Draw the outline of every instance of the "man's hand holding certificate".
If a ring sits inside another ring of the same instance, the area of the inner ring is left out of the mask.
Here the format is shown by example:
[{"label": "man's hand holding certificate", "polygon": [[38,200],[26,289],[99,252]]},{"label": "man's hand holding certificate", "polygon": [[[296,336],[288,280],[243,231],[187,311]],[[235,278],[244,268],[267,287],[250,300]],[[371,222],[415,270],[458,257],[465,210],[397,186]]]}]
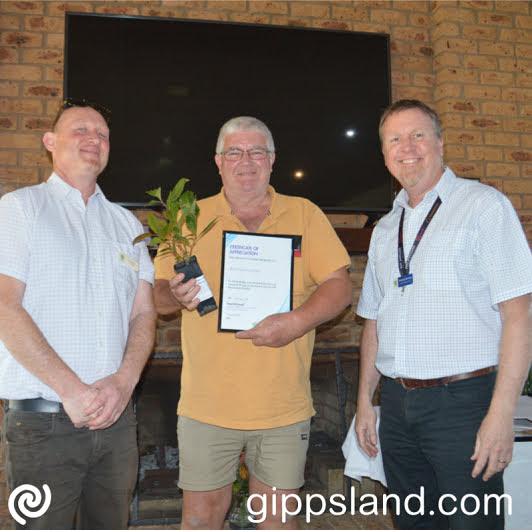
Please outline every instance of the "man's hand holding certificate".
[{"label": "man's hand holding certificate", "polygon": [[224,232],[219,320],[219,331],[232,331],[249,330],[268,317],[292,311],[293,236],[278,236],[233,232]]}]

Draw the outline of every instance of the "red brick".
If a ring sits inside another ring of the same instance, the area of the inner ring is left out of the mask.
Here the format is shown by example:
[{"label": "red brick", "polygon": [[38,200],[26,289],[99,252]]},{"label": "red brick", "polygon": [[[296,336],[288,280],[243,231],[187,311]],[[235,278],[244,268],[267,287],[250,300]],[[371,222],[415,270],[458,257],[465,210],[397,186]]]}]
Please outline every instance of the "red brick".
[{"label": "red brick", "polygon": [[489,177],[510,177],[519,178],[519,166],[516,164],[490,163],[486,164],[486,175]]},{"label": "red brick", "polygon": [[34,131],[47,131],[52,129],[53,119],[44,117],[42,118],[24,118],[23,123],[23,128],[29,131],[33,130]]},{"label": "red brick", "polygon": [[64,22],[63,18],[57,17],[47,17],[41,16],[39,17],[25,17],[25,25],[26,29],[33,30],[39,30],[55,32],[64,32]]},{"label": "red brick", "polygon": [[531,56],[532,58],[532,46],[528,45],[518,44],[516,44],[515,49],[515,53],[516,57],[521,58],[530,59]]},{"label": "red brick", "polygon": [[48,6],[48,14],[52,16],[60,16],[64,15],[67,11],[78,12],[93,12],[93,7],[91,2],[83,2],[73,1],[71,2],[50,2]]},{"label": "red brick", "polygon": [[[231,13],[229,16],[229,20],[236,22],[242,23],[257,24],[263,24],[265,25],[272,22],[271,16],[267,15],[247,13]],[[277,24],[281,25],[280,23]]]},{"label": "red brick", "polygon": [[459,25],[453,22],[442,22],[436,26],[432,31],[432,39],[436,40],[440,38],[451,37],[456,37],[460,35],[461,29]]},{"label": "red brick", "polygon": [[[355,7],[345,7],[335,6],[333,3],[332,8],[332,19],[346,21],[359,21],[366,22],[370,20],[368,14],[368,10]],[[371,20],[374,22],[381,22],[379,21]]]},{"label": "red brick", "polygon": [[223,21],[228,21],[228,14],[224,12],[205,11],[197,10],[191,10],[187,12],[187,18],[194,19],[206,20]]},{"label": "red brick", "polygon": [[489,70],[495,70],[497,67],[497,57],[492,57],[476,55],[467,55],[463,58],[464,62],[464,66],[469,69],[470,68],[475,68]]},{"label": "red brick", "polygon": [[479,145],[483,143],[483,133],[475,131],[453,130],[447,130],[445,133],[445,139],[446,143],[459,144],[475,144]]},{"label": "red brick", "polygon": [[517,28],[521,28],[532,29],[532,16],[516,16],[515,19],[515,25]]},{"label": "red brick", "polygon": [[42,46],[42,33],[16,31],[12,32],[2,33],[0,40],[0,43],[5,46],[26,47],[38,47]]},{"label": "red brick", "polygon": [[505,56],[514,56],[514,44],[496,42],[486,41],[480,41],[478,50],[480,54],[490,55]]},{"label": "red brick", "polygon": [[423,72],[432,72],[431,63],[430,59],[419,57],[392,56],[392,72],[394,68],[395,69],[412,71]]},{"label": "red brick", "polygon": [[271,16],[271,23],[274,25],[280,25],[294,27],[310,27],[310,21],[308,20],[281,15],[279,16]]},{"label": "red brick", "polygon": [[417,28],[399,27],[392,27],[392,37],[395,39],[409,41],[425,42],[427,43],[430,41],[428,31]]},{"label": "red brick", "polygon": [[487,25],[500,26],[509,26],[513,25],[512,16],[499,13],[482,13],[478,12],[477,17],[478,23]]},{"label": "red brick", "polygon": [[18,52],[17,50],[13,48],[3,47],[4,48],[0,48],[0,62],[5,63],[18,63],[19,59],[18,56]]},{"label": "red brick", "polygon": [[434,88],[434,99],[437,101],[443,98],[458,98],[463,96],[463,86],[458,84],[453,84],[447,83],[443,85],[436,85]]},{"label": "red brick", "polygon": [[445,69],[438,71],[436,75],[436,84],[442,84],[446,82],[477,83],[478,81],[478,74],[477,70],[467,70],[455,68],[445,68]]},{"label": "red brick", "polygon": [[530,30],[522,29],[501,29],[498,37],[500,41],[505,41],[519,43],[530,43],[532,40],[532,33]]},{"label": "red brick", "polygon": [[345,21],[341,22],[340,21],[322,20],[317,19],[312,22],[312,26],[317,28],[335,30],[343,31],[347,31],[351,29],[350,23]]},{"label": "red brick", "polygon": [[63,64],[63,50],[48,49],[44,49],[34,50],[28,49],[24,51],[24,62],[29,63],[57,64]]},{"label": "red brick", "polygon": [[499,11],[503,11],[516,13],[521,14],[528,14],[529,12],[530,3],[527,1],[517,1],[513,0],[509,2],[505,0],[500,1],[500,0],[495,2],[495,10]]},{"label": "red brick", "polygon": [[452,162],[452,168],[456,175],[465,178],[480,178],[483,174],[483,164],[468,162]]},{"label": "red brick", "polygon": [[12,130],[16,128],[16,119],[10,117],[4,116],[0,116],[0,129],[5,130]]},{"label": "red brick", "polygon": [[483,147],[467,147],[467,154],[468,160],[478,160],[499,161],[503,161],[503,151],[501,148]]},{"label": "red brick", "polygon": [[[2,182],[8,182],[27,185],[30,184],[36,184],[39,180],[39,174],[36,168],[29,169],[13,168],[8,168],[3,170],[2,175]],[[0,134],[0,146],[2,143],[1,137],[5,136],[5,132],[4,134]]]},{"label": "red brick", "polygon": [[[20,91],[20,83],[12,81],[0,81],[0,96],[4,96],[15,97],[19,95]],[[4,69],[4,67],[1,68]]]},{"label": "red brick", "polygon": [[10,13],[29,14],[42,14],[44,9],[44,2],[20,1],[2,2],[2,12]]},{"label": "red brick", "polygon": [[0,165],[3,166],[13,166],[17,165],[17,152],[15,151],[10,151],[0,150]]},{"label": "red brick", "polygon": [[502,89],[502,99],[505,101],[511,101],[527,103],[532,101],[532,90],[524,88],[509,88],[507,89]]},{"label": "red brick", "polygon": [[510,146],[514,147],[519,144],[519,135],[510,133],[492,132],[485,131],[484,136],[484,140],[486,145]]},{"label": "red brick", "polygon": [[504,120],[504,130],[511,132],[528,133],[532,133],[532,120],[518,119],[514,119],[508,118]]},{"label": "red brick", "polygon": [[[498,31],[496,27],[476,26],[464,26],[462,29],[462,36],[466,38],[477,39],[488,39],[493,41],[497,39],[497,31]],[[509,40],[507,39],[500,39],[503,40]]]},{"label": "red brick", "polygon": [[40,151],[42,152],[26,152],[22,154],[22,165],[25,167],[51,167],[51,162],[48,153]]},{"label": "red brick", "polygon": [[22,23],[23,17],[15,15],[7,15],[3,13],[0,17],[0,29],[5,30],[18,30],[22,29]]},{"label": "red brick", "polygon": [[328,18],[330,15],[330,5],[319,4],[311,2],[290,2],[290,14],[293,16],[309,17]]},{"label": "red brick", "polygon": [[465,122],[465,126],[467,129],[486,130],[497,131],[502,130],[502,123],[500,119],[493,117],[477,117],[479,116],[471,117],[467,116]]},{"label": "red brick", "polygon": [[30,99],[0,99],[0,114],[27,114],[38,115],[42,113],[42,102],[38,100]]},{"label": "red brick", "polygon": [[[28,149],[39,149],[41,146],[41,140],[39,136],[32,134],[19,134],[10,132],[8,133],[0,133],[0,146],[3,148],[12,148],[19,149],[17,148]],[[4,177],[2,174],[2,180]]]},{"label": "red brick", "polygon": [[64,33],[48,33],[46,36],[46,41],[45,46],[48,48],[59,48],[63,53],[64,47]]},{"label": "red brick", "polygon": [[506,161],[523,162],[532,162],[532,152],[524,150],[506,150]]},{"label": "red brick", "polygon": [[96,6],[96,12],[106,14],[129,15],[138,15],[139,11],[137,7],[130,6],[118,4],[111,4],[107,1],[104,6]]},{"label": "red brick", "polygon": [[482,115],[500,115],[513,116],[517,115],[517,106],[513,103],[489,102],[483,102],[482,105]]},{"label": "red brick", "polygon": [[532,87],[532,74],[528,73],[520,73],[516,74],[516,83],[515,83],[517,87]]},{"label": "red brick", "polygon": [[499,100],[501,95],[501,89],[498,87],[477,85],[473,86],[469,85],[464,87],[464,96],[467,98],[476,99],[480,99]]},{"label": "red brick", "polygon": [[62,92],[62,86],[58,84],[41,84],[35,85],[27,85],[24,90],[24,95],[27,96],[57,97],[61,98]]},{"label": "red brick", "polygon": [[273,14],[288,14],[288,3],[284,1],[253,1],[250,5],[250,11],[256,12],[260,13],[261,12]]}]

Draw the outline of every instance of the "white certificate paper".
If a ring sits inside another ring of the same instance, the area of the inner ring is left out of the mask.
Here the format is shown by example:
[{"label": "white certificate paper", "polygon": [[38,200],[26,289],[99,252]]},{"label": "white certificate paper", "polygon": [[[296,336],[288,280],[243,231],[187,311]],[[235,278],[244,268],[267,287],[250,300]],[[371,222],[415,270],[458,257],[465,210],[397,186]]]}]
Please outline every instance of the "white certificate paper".
[{"label": "white certificate paper", "polygon": [[285,235],[252,234],[248,233],[223,231],[222,271],[218,330],[223,331],[237,331],[250,329],[267,316],[290,311],[292,307],[293,249],[293,236]]}]

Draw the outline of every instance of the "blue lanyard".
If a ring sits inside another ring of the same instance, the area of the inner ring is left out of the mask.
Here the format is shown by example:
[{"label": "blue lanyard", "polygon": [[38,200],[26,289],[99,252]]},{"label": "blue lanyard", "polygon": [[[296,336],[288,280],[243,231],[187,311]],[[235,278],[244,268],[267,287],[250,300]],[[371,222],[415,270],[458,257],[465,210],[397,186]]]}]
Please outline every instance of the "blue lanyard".
[{"label": "blue lanyard", "polygon": [[401,276],[409,275],[410,262],[425,231],[442,202],[439,196],[437,197],[433,205],[424,220],[418,232],[414,241],[407,260],[405,264],[404,246],[403,243],[403,228],[405,212],[404,207],[402,212],[399,226],[398,241],[398,259],[399,269]]}]

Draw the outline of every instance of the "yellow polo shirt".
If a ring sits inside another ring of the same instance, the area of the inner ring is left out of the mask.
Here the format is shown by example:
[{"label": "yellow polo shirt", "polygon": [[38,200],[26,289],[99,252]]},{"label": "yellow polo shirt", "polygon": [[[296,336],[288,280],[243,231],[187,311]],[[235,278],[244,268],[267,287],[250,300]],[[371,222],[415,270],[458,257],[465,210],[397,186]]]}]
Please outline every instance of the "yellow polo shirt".
[{"label": "yellow polo shirt", "polygon": [[[178,414],[206,423],[228,428],[252,430],[286,426],[309,418],[314,414],[309,377],[315,332],[311,332],[281,348],[254,346],[250,339],[236,339],[234,333],[218,332],[218,309],[202,317],[195,311],[182,310],[182,340],[183,362]],[[260,227],[259,233],[294,235],[302,235],[301,257],[294,257],[294,285],[293,308],[298,307],[311,296],[320,281],[336,270],[350,265],[349,256],[323,212],[307,199],[276,194],[270,185],[269,190],[272,200],[269,214]],[[194,252],[218,304],[220,291],[222,243],[223,230],[248,232],[231,210],[222,191],[218,195],[199,201],[198,233],[215,217],[219,218],[214,226],[198,243]],[[156,279],[170,279],[175,275],[173,255],[157,255],[155,261]]]}]

